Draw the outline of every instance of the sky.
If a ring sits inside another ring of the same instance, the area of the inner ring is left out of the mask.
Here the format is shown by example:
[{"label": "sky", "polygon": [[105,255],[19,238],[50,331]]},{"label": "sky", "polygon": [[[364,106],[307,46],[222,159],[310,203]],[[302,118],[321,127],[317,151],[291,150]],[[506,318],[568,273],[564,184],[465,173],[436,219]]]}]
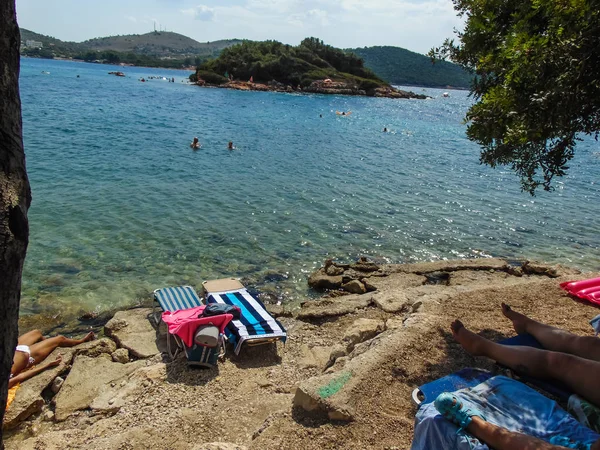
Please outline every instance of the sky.
[{"label": "sky", "polygon": [[96,37],[124,34],[144,34],[156,28],[183,34],[201,42],[235,38],[258,40],[272,39],[296,46],[304,37],[315,36],[336,47],[349,48],[382,45],[392,45],[423,53],[452,36],[455,28],[462,28],[462,20],[456,16],[451,0],[189,0],[16,0],[18,21],[21,27],[63,40],[78,42]]}]

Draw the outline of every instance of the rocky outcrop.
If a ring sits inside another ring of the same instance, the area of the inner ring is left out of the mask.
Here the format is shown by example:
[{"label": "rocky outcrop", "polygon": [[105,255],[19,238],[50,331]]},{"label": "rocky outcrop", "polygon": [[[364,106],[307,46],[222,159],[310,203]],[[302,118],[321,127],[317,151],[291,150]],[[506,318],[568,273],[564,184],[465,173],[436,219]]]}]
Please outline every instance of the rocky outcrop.
[{"label": "rocky outcrop", "polygon": [[341,95],[362,96],[385,97],[395,99],[424,99],[429,98],[424,95],[406,91],[399,90],[390,86],[382,86],[372,89],[367,90],[361,89],[355,83],[344,81],[334,81],[316,80],[309,85],[303,88],[299,86],[294,87],[272,80],[266,84],[240,80],[231,81],[221,84],[211,84],[200,78],[196,83],[198,86],[239,90],[244,91],[257,91],[292,92],[296,92],[313,93],[331,95]]},{"label": "rocky outcrop", "polygon": [[149,318],[153,310],[148,308],[135,309],[117,312],[113,318],[105,325],[105,334],[114,339],[119,347],[127,349],[129,353],[137,358],[149,358],[162,352],[157,343],[157,334],[155,329],[152,325]]},{"label": "rocky outcrop", "polygon": [[146,364],[142,361],[126,364],[114,363],[110,356],[104,354],[96,358],[92,358],[85,356],[76,356],[70,373],[55,399],[55,417],[57,421],[62,421],[68,418],[70,414],[76,411],[89,408],[91,404],[101,391],[110,387],[111,383],[118,384],[128,375]]},{"label": "rocky outcrop", "polygon": [[97,356],[101,354],[109,353],[116,348],[116,344],[109,339],[100,339],[80,344],[79,346],[71,348],[58,348],[48,356],[44,364],[57,358],[60,354],[62,358],[61,364],[54,368],[49,369],[22,383],[16,394],[14,401],[6,412],[3,425],[5,430],[17,427],[20,423],[26,420],[33,415],[40,413],[46,403],[42,394],[49,386],[54,393],[59,392],[62,385],[59,380],[58,376],[67,372],[72,362],[75,355],[86,355]]},{"label": "rocky outcrop", "polygon": [[40,413],[45,403],[41,393],[52,384],[55,378],[66,371],[72,360],[75,353],[75,349],[56,349],[53,353],[48,356],[47,361],[53,361],[59,354],[62,355],[62,361],[60,365],[54,368],[49,369],[22,383],[16,394],[14,401],[6,412],[4,418],[3,427],[8,430],[14,428],[34,414]]},{"label": "rocky outcrop", "polygon": [[364,295],[352,295],[307,302],[303,303],[301,310],[297,313],[297,318],[301,320],[306,320],[321,319],[331,317],[339,316],[351,313],[359,309],[365,308],[371,305],[373,301],[373,297],[368,294]]}]

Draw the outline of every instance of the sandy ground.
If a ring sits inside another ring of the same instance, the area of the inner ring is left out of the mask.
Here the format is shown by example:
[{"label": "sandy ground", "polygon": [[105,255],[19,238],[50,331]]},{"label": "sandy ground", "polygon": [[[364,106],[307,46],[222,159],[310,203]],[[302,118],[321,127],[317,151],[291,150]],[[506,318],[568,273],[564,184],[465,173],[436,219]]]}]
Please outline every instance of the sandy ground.
[{"label": "sandy ground", "polygon": [[206,442],[229,442],[256,449],[409,449],[412,441],[415,407],[411,401],[411,392],[417,386],[468,366],[499,370],[493,363],[483,358],[470,357],[453,339],[448,325],[455,318],[460,318],[468,328],[496,341],[515,334],[510,322],[501,313],[500,302],[509,303],[513,308],[534,318],[581,335],[594,335],[588,321],[600,312],[596,308],[574,301],[558,287],[559,280],[540,277],[534,284],[517,286],[501,285],[452,297],[442,304],[430,303],[425,310],[428,330],[412,333],[395,353],[356,386],[352,396],[356,399],[356,418],[350,423],[332,423],[325,418],[308,414],[291,406],[295,389],[301,381],[320,374],[320,369],[302,366],[302,344],[334,346],[353,321],[360,317],[386,320],[394,316],[373,306],[345,316],[314,323],[302,322],[289,317],[281,319],[291,336],[287,344],[274,348],[256,347],[240,358],[230,356],[215,370],[193,370],[181,359],[167,365],[167,381],[150,384],[143,394],[128,403],[110,418],[84,411],[62,423],[45,422],[41,417],[27,423],[7,437],[7,449],[189,449]]}]

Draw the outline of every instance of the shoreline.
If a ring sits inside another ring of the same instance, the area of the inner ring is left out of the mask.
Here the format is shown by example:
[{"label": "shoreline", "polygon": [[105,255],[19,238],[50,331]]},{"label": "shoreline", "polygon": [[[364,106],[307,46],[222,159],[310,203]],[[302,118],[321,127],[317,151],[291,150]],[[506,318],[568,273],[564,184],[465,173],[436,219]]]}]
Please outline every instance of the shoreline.
[{"label": "shoreline", "polygon": [[[93,440],[95,449],[114,449],[126,441],[131,449],[235,449],[410,448],[415,409],[410,394],[415,386],[471,365],[497,371],[492,363],[468,355],[452,341],[449,326],[452,319],[458,317],[475,332],[493,329],[502,336],[514,336],[514,331],[499,309],[500,302],[507,302],[517,310],[541,320],[579,334],[594,334],[587,321],[597,313],[596,308],[573,301],[558,285],[562,281],[592,277],[572,268],[527,262],[518,265],[499,258],[484,258],[423,263],[378,265],[362,259],[352,264],[327,263],[310,277],[312,285],[322,287],[333,280],[344,281],[344,290],[362,290],[355,281],[360,282],[366,292],[344,294],[337,290],[317,300],[306,302],[296,309],[270,308],[288,330],[287,345],[250,347],[237,357],[230,351],[214,370],[192,370],[181,357],[172,362],[164,359],[160,349],[167,337],[151,328],[145,308],[119,312],[105,327],[105,338],[85,344],[63,357],[65,363],[24,383],[7,415],[11,430],[5,432],[7,449],[63,448],[84,449]],[[40,401],[39,395],[59,374],[66,380],[57,395]],[[332,396],[320,397],[321,388],[343,378],[338,390]],[[116,352],[129,356],[116,362]],[[29,411],[19,418],[19,411]]]},{"label": "shoreline", "polygon": [[358,96],[380,98],[405,99],[426,99],[431,97],[426,95],[398,89],[391,86],[387,87],[380,87],[370,91],[361,90],[346,83],[338,82],[331,82],[315,81],[309,86],[295,89],[291,86],[274,81],[267,84],[261,83],[238,81],[239,80],[232,81],[222,84],[212,84],[201,80],[191,83],[201,87],[246,91],[271,92],[289,93],[310,94],[339,95]]}]

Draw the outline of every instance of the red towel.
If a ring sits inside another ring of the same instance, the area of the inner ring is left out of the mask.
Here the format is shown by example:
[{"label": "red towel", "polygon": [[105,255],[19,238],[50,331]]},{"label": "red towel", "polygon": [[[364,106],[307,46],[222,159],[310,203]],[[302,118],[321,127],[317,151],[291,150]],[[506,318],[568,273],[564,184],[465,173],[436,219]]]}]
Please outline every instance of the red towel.
[{"label": "red towel", "polygon": [[199,326],[213,325],[219,328],[219,332],[223,333],[226,326],[234,317],[230,314],[226,314],[208,317],[197,317],[203,313],[205,305],[193,308],[184,310],[173,311],[175,312],[166,311],[162,313],[162,319],[167,324],[169,333],[177,335],[188,347],[192,347],[195,333]]}]

